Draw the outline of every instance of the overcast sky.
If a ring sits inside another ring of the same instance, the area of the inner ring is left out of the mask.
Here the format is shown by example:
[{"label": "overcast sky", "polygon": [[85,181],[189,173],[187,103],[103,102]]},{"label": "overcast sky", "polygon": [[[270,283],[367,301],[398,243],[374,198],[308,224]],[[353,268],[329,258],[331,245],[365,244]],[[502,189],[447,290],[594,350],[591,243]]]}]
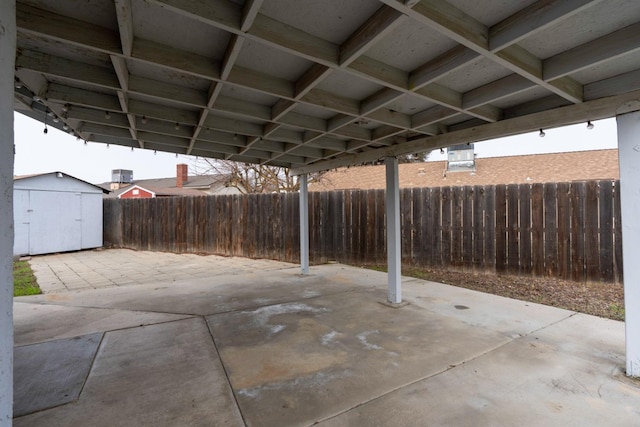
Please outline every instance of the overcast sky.
[{"label": "overcast sky", "polygon": [[[176,164],[183,163],[192,164],[192,157],[159,152],[154,155],[153,151],[127,148],[112,145],[108,148],[102,143],[86,143],[58,130],[50,128],[47,134],[43,134],[44,124],[17,113],[15,113],[15,174],[20,175],[60,171],[86,181],[94,183],[110,182],[112,169],[133,169],[134,179],[143,179],[175,176]],[[475,151],[479,157],[491,157],[553,152],[578,151],[617,147],[617,140],[615,118],[594,122],[595,128],[587,131],[585,124],[545,130],[546,135],[543,139],[538,136],[538,132],[493,140],[475,144]],[[447,157],[436,151],[431,154],[429,160],[443,160]]]}]

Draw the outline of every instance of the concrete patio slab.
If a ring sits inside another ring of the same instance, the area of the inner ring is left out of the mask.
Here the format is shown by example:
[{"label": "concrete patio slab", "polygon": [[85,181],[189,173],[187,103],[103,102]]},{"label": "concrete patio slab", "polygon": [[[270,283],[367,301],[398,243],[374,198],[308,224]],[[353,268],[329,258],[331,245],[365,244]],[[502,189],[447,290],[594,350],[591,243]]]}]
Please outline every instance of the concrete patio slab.
[{"label": "concrete patio slab", "polygon": [[[211,263],[205,255],[187,259],[199,277],[176,279],[182,272],[179,264],[153,276],[156,282],[27,297],[16,300],[16,343],[43,343],[19,347],[24,350],[93,332],[104,334],[81,393],[71,402],[14,418],[15,426],[88,425],[189,425],[308,426],[317,423],[329,426],[376,425],[464,425],[483,426],[506,425],[637,425],[640,418],[640,385],[622,374],[624,363],[624,323],[415,279],[403,278],[405,305],[396,309],[382,304],[386,296],[386,274],[337,264],[312,267],[310,276],[301,277],[296,266],[260,260],[254,264],[268,270],[250,269],[252,260],[229,259],[229,265],[242,264],[236,271],[221,265],[217,256],[213,275],[202,275]],[[174,254],[136,253],[139,271],[128,267],[134,276],[167,258],[170,265]],[[110,260],[103,268],[111,271],[111,264],[130,259],[127,252],[102,251]],[[35,381],[28,374],[16,376],[16,381]],[[92,251],[89,261],[95,269],[100,263]],[[68,346],[69,358],[78,357],[76,349]],[[65,263],[65,255],[57,255],[57,262]],[[81,262],[81,254],[75,253],[74,262]],[[63,381],[60,390],[72,387]]]},{"label": "concrete patio slab", "polygon": [[513,341],[473,360],[402,389],[397,390],[320,424],[324,427],[355,425],[380,426],[413,426],[418,425],[441,426],[588,426],[638,426],[640,418],[640,382],[626,378],[620,369],[625,364],[619,346],[623,333],[618,322],[581,315],[576,315],[528,336]]},{"label": "concrete patio slab", "polygon": [[342,266],[318,266],[313,275],[301,276],[297,267],[277,271],[278,274],[269,274],[256,270],[242,274],[212,275],[208,278],[175,281],[171,284],[164,282],[124,287],[114,287],[92,291],[71,292],[60,294],[47,294],[29,297],[30,302],[69,306],[96,307],[162,313],[171,313],[187,315],[206,315],[263,306],[271,304],[296,301],[334,293],[340,293],[355,289],[370,288],[384,280],[384,275],[378,272]]},{"label": "concrete patio slab", "polygon": [[[151,312],[121,310],[102,308],[75,307],[60,305],[14,302],[14,323],[15,345],[22,345],[69,337],[76,337],[81,335],[153,324],[183,319],[191,316]],[[58,294],[58,299],[64,299],[65,294]],[[16,298],[16,301],[20,301],[24,298]]]},{"label": "concrete patio slab", "polygon": [[471,327],[458,320],[436,315],[413,305],[397,309],[383,306],[379,302],[386,294],[381,291],[358,291],[315,298],[302,302],[272,305],[253,310],[242,311],[208,317],[214,337],[245,418],[254,426],[273,425],[311,425],[390,391],[443,371],[506,343],[509,339],[489,329]]},{"label": "concrete patio slab", "polygon": [[79,396],[90,369],[103,334],[90,334],[69,339],[63,339],[14,348],[14,374],[16,386],[14,392],[14,416],[20,416],[75,401]]},{"label": "concrete patio slab", "polygon": [[161,253],[123,249],[100,250],[75,252],[31,257],[30,263],[43,293],[65,292],[71,290],[83,290],[146,284],[172,283],[176,281],[211,277],[215,275],[232,274],[243,274],[258,271],[269,271],[296,267],[292,264],[269,260],[253,260],[235,257],[205,256],[189,254]]},{"label": "concrete patio slab", "polygon": [[81,396],[77,402],[14,419],[15,426],[169,426],[243,426],[242,420],[205,322],[201,318],[178,321],[106,333]]}]

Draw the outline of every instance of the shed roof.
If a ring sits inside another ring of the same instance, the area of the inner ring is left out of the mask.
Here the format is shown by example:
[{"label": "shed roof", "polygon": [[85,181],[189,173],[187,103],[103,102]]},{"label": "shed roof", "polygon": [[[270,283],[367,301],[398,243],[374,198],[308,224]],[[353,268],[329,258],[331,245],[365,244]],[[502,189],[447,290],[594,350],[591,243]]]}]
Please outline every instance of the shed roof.
[{"label": "shed roof", "polygon": [[327,0],[319,1],[279,0],[145,0],[17,0],[16,110],[90,141],[252,163],[292,167],[297,173],[363,163],[381,158],[614,116],[640,109],[640,3],[636,0],[482,0]]},{"label": "shed roof", "polygon": [[[399,164],[400,188],[477,185],[487,185],[556,182],[567,182],[581,180],[606,179],[619,179],[618,154],[617,149],[561,153],[528,155],[476,159],[476,170],[467,172],[447,172],[447,161]],[[385,189],[385,165],[374,165],[339,169],[327,172],[318,182],[312,182],[308,188],[312,191],[342,190],[351,189]]]},{"label": "shed roof", "polygon": [[55,172],[40,173],[21,175],[14,176],[14,182],[18,181],[22,182],[26,181],[30,179],[41,177],[59,175],[59,173],[62,177],[66,177],[82,183],[96,188],[100,190],[105,194],[107,194],[111,191],[99,185],[93,184],[60,171],[53,171]]}]

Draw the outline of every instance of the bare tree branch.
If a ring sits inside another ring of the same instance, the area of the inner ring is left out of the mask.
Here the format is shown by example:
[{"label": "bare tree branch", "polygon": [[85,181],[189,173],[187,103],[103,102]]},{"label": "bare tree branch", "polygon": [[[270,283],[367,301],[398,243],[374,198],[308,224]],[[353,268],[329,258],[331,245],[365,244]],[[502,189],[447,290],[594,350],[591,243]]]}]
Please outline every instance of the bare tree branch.
[{"label": "bare tree branch", "polygon": [[[288,168],[272,166],[246,164],[227,160],[221,160],[202,158],[198,158],[192,162],[196,175],[225,175],[228,177],[227,182],[227,186],[233,186],[243,193],[255,193],[298,192],[300,186],[299,177],[293,176]],[[309,175],[309,182],[316,182],[321,180],[324,173],[315,173]]]}]

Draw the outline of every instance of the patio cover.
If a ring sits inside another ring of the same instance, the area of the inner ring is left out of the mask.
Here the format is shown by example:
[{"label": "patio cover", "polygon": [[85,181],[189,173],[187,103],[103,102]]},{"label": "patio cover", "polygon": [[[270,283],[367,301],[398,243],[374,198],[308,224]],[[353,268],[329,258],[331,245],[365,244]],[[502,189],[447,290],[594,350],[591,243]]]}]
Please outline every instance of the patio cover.
[{"label": "patio cover", "polygon": [[640,268],[631,256],[640,250],[640,231],[634,222],[640,214],[640,142],[640,3],[636,0],[346,0],[207,0],[11,0],[0,2],[0,190],[0,324],[0,425],[11,424],[12,320],[11,278],[13,135],[13,109],[83,140],[220,159],[288,167],[301,174],[383,159],[387,161],[387,211],[390,248],[390,300],[401,295],[392,293],[391,281],[399,282],[399,232],[397,186],[397,155],[610,117],[618,116],[625,266],[625,293],[627,340],[627,374],[640,376]]},{"label": "patio cover", "polygon": [[17,0],[16,110],[89,141],[244,162],[290,167],[301,173],[370,161],[397,155],[613,116],[637,108],[624,102],[637,99],[640,88],[640,2],[633,0],[544,0],[540,1],[476,0],[334,0],[312,1],[286,0],[145,0]]}]

